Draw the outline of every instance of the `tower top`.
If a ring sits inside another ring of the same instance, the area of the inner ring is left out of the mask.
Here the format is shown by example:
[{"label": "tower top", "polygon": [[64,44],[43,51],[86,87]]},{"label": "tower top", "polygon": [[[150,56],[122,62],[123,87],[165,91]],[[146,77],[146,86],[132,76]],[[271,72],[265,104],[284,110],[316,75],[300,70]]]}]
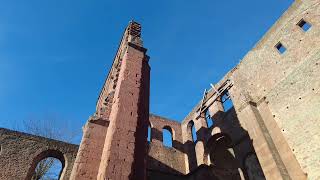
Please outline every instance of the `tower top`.
[{"label": "tower top", "polygon": [[[145,54],[147,50],[143,46],[143,42],[141,36],[141,25],[138,23],[132,20],[125,29],[124,33],[121,39],[116,55],[115,55],[113,63],[107,76],[106,80],[100,93],[98,99],[96,106],[96,111],[95,115],[99,117],[104,117],[102,118],[108,119],[113,100],[113,94],[115,90],[117,84],[123,57],[128,47],[132,47],[144,53],[145,57],[149,57]],[[149,58],[145,58],[146,61]]]},{"label": "tower top", "polygon": [[129,23],[128,27],[127,28],[128,33],[129,31],[129,35],[131,35],[137,37],[141,37],[141,25],[137,22],[136,22],[133,20],[132,19]]},{"label": "tower top", "polygon": [[141,38],[141,25],[137,22],[136,22],[133,20],[131,20],[128,25],[125,32],[125,36],[127,36],[127,41],[141,47],[143,47],[143,42]]}]

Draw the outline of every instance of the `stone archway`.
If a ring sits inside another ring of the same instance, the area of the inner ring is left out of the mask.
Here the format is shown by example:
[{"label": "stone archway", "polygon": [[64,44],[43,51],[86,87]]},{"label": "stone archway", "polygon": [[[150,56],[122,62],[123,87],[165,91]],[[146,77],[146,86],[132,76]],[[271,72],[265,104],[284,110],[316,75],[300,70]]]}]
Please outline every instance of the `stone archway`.
[{"label": "stone archway", "polygon": [[47,158],[49,158],[51,157],[56,159],[60,161],[62,167],[61,168],[59,175],[59,179],[63,179],[65,173],[65,169],[66,163],[67,163],[63,154],[63,153],[58,150],[52,150],[51,149],[43,151],[40,153],[33,159],[28,171],[27,176],[25,179],[25,180],[29,180],[32,179],[33,176],[35,171],[38,164],[38,163]]},{"label": "stone archway", "polygon": [[239,172],[239,163],[236,159],[233,153],[231,146],[231,139],[228,134],[222,133],[216,133],[208,140],[204,157],[210,167],[213,174],[221,179],[240,180],[241,176]]}]

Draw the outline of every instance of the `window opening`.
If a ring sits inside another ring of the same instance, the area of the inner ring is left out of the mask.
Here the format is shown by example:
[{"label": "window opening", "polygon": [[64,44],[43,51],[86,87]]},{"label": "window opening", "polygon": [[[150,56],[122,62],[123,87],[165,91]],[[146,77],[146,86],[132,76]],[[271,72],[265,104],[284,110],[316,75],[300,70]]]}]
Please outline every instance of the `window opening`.
[{"label": "window opening", "polygon": [[282,54],[286,51],[286,49],[282,43],[280,42],[278,43],[277,44],[275,47],[281,55]]},{"label": "window opening", "polygon": [[152,127],[148,126],[148,132],[147,141],[150,142],[151,142],[151,128]]},{"label": "window opening", "polygon": [[225,112],[226,112],[233,107],[233,103],[228,92],[227,92],[223,94],[221,99],[222,101],[223,107]]},{"label": "window opening", "polygon": [[31,180],[50,179],[57,180],[59,179],[62,172],[63,167],[61,161],[53,157],[48,157],[44,159],[43,159],[38,163],[34,172],[32,176]]},{"label": "window opening", "polygon": [[297,25],[304,31],[306,32],[307,31],[311,28],[311,24],[307,22],[303,19],[301,19]]},{"label": "window opening", "polygon": [[212,125],[213,127],[213,121],[210,117],[209,111],[206,111],[206,117],[205,115],[206,118],[207,126],[209,129]]},{"label": "window opening", "polygon": [[192,138],[193,142],[196,142],[197,140],[197,135],[196,130],[194,124],[192,126]]},{"label": "window opening", "polygon": [[165,128],[163,130],[163,145],[167,147],[172,147],[172,143],[173,139],[172,136],[172,132],[169,130]]}]

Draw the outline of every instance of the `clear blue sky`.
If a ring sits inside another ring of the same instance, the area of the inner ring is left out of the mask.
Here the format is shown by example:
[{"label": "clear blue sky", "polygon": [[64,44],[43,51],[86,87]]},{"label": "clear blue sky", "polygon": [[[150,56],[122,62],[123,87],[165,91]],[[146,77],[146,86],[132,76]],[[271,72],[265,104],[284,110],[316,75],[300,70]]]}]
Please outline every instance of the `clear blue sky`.
[{"label": "clear blue sky", "polygon": [[46,1],[40,0],[12,0],[0,2],[0,127],[11,128],[25,119],[31,118],[52,120],[62,123],[68,123],[71,128],[80,131],[90,115],[94,113],[96,100],[110,67],[124,29],[130,20],[134,19],[142,24],[144,44],[150,56],[151,74],[151,112],[157,114],[180,121],[202,97],[203,90],[210,87],[209,83],[215,83],[227,72],[234,67],[290,5],[294,0],[253,0],[241,1],[237,0],[225,1],[199,0],[200,1],[182,0],[141,1],[119,0],[114,1],[62,0]]}]

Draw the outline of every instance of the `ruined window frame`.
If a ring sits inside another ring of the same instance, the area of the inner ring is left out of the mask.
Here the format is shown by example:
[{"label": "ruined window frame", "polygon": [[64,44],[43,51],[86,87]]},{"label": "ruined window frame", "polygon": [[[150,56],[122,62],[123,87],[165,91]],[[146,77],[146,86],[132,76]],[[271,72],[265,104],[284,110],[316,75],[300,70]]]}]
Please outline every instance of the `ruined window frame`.
[{"label": "ruined window frame", "polygon": [[274,46],[277,51],[280,55],[284,54],[287,50],[286,45],[285,47],[281,41],[280,41]]},{"label": "ruined window frame", "polygon": [[309,31],[312,27],[312,24],[307,21],[303,18],[296,24],[303,32],[305,32]]}]

